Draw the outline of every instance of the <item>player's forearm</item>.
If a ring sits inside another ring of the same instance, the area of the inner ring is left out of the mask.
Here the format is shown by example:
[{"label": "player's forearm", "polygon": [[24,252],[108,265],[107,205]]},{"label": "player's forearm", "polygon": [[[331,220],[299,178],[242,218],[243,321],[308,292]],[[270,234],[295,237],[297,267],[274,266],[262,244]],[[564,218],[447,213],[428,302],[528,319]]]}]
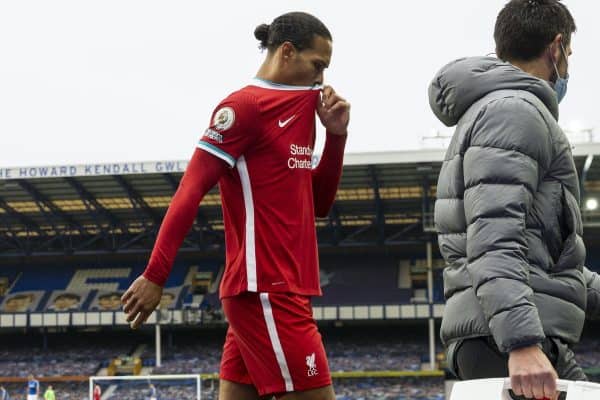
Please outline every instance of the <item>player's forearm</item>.
[{"label": "player's forearm", "polygon": [[218,181],[220,177],[227,169],[226,163],[201,150],[196,150],[173,198],[162,223],[147,267],[143,274],[145,278],[161,286],[165,284],[171,269],[178,250],[194,222],[200,201],[206,194]]},{"label": "player's forearm", "polygon": [[312,182],[313,184],[313,196],[316,216],[321,217],[327,216],[335,198],[342,171],[344,151],[347,136],[335,135],[327,133],[327,136],[324,150],[318,166],[313,172]]}]

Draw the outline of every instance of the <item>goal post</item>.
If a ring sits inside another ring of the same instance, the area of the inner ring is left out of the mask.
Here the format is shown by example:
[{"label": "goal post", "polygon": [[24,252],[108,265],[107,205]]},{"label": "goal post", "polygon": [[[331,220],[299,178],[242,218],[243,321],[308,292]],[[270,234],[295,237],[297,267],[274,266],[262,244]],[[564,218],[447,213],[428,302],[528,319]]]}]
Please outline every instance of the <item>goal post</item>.
[{"label": "goal post", "polygon": [[201,400],[201,376],[198,374],[175,374],[173,375],[138,375],[116,376],[89,376],[89,400],[93,400],[93,393],[96,383],[101,387],[101,400],[118,399],[123,400],[152,399],[150,385],[153,385],[157,393],[156,397],[162,400]]}]

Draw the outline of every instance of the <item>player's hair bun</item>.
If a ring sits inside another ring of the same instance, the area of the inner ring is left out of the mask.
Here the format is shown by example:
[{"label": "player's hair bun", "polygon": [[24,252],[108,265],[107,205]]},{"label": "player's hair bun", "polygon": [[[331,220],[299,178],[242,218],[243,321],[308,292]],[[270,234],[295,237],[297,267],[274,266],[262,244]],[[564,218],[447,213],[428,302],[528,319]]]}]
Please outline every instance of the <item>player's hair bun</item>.
[{"label": "player's hair bun", "polygon": [[265,24],[261,24],[256,27],[254,32],[254,36],[261,42],[260,45],[261,47],[266,48],[268,43],[269,27],[269,25]]}]

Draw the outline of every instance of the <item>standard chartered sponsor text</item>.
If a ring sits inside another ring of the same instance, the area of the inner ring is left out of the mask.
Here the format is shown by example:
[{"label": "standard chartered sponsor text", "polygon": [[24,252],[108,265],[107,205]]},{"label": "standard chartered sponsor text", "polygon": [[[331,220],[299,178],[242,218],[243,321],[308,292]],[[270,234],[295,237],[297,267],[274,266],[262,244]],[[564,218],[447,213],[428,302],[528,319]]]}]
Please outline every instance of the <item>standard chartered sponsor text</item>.
[{"label": "standard chartered sponsor text", "polygon": [[[288,160],[288,168],[293,169],[312,169],[313,164],[312,161],[312,157],[313,149],[308,146],[302,146],[294,144],[290,144],[290,154],[291,156]],[[305,156],[300,158],[294,156]]]}]

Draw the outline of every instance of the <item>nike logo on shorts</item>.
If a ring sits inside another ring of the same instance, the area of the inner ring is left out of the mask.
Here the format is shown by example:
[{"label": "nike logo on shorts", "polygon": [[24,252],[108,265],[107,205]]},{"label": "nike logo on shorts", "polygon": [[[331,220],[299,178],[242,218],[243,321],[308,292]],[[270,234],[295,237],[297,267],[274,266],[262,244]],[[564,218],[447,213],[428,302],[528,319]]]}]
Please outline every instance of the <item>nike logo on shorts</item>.
[{"label": "nike logo on shorts", "polygon": [[296,115],[294,114],[289,118],[284,121],[279,120],[278,123],[278,124],[280,128],[284,128],[290,121],[294,119]]}]

